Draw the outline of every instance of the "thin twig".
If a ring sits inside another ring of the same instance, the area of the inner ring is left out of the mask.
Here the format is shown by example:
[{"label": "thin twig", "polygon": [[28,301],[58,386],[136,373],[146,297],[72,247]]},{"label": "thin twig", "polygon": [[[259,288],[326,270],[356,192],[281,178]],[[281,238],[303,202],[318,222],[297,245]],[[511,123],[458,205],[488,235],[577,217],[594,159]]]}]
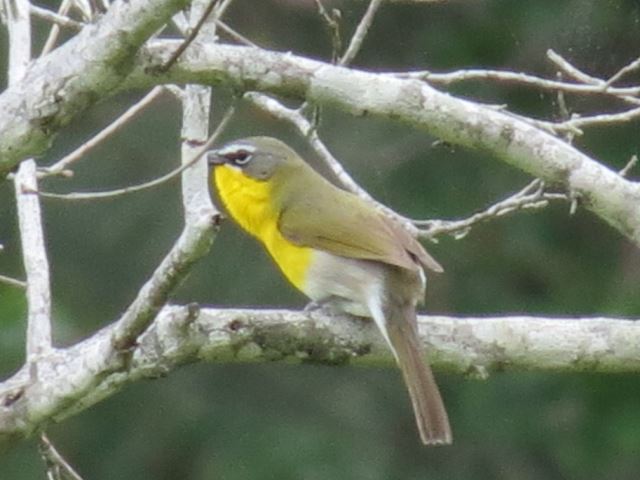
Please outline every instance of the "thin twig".
[{"label": "thin twig", "polygon": [[233,105],[228,108],[216,129],[206,142],[200,148],[191,160],[174,169],[162,176],[141,184],[113,190],[101,192],[82,192],[63,194],[58,194],[50,192],[39,192],[40,196],[47,198],[76,201],[74,200],[90,200],[111,198],[145,190],[152,188],[167,182],[176,177],[185,170],[197,162],[210,148],[218,138],[230,120],[236,108]]},{"label": "thin twig", "polygon": [[332,51],[331,60],[334,64],[338,59],[339,53],[342,47],[342,42],[340,28],[340,21],[341,15],[339,10],[333,9],[331,13],[328,12],[321,0],[315,0],[316,6],[320,17],[324,22],[328,30],[331,37]]},{"label": "thin twig", "polygon": [[3,275],[0,274],[0,283],[3,283],[12,286],[24,289],[27,287],[27,282]]},{"label": "thin twig", "polygon": [[536,127],[557,135],[564,135],[566,140],[569,133],[572,136],[580,136],[584,134],[582,128],[602,125],[631,122],[640,118],[640,107],[636,107],[623,112],[608,114],[602,114],[582,117],[577,114],[573,114],[569,120],[556,122],[535,119],[507,111],[508,115],[523,121]]},{"label": "thin twig", "polygon": [[623,169],[619,170],[619,175],[622,177],[627,177],[629,173],[635,166],[638,162],[638,156],[636,155],[632,155],[630,159]]},{"label": "thin twig", "polygon": [[640,57],[622,68],[608,79],[605,83],[605,88],[608,88],[627,74],[632,72],[640,68]]},{"label": "thin twig", "polygon": [[[339,10],[334,9],[333,14],[329,15],[320,0],[316,0],[319,13],[326,23],[332,34],[332,62],[342,66],[349,65],[359,52],[375,16],[381,4],[381,0],[371,0],[352,37],[346,50],[342,56],[338,59],[338,52],[340,51],[342,42],[340,34],[340,14]],[[311,127],[314,128],[319,124],[320,118],[320,108],[317,106],[311,109],[309,114],[312,118]],[[300,106],[299,111],[304,112],[308,109],[306,101]]]},{"label": "thin twig", "polygon": [[53,165],[42,170],[45,176],[61,174],[69,168],[72,164],[80,159],[93,149],[120,129],[156,99],[160,96],[164,89],[161,85],[152,89],[145,97],[129,108],[112,123],[82,145],[64,157]]},{"label": "thin twig", "polygon": [[56,449],[45,433],[42,433],[40,437],[39,448],[40,454],[45,464],[47,471],[47,478],[54,480],[83,480],[82,478]]},{"label": "thin twig", "polygon": [[[563,120],[567,120],[571,118],[571,114],[568,106],[566,100],[564,93],[565,93],[561,88],[556,91],[557,104],[559,113],[559,117],[563,119]],[[560,82],[562,78],[562,73],[558,71],[557,75]]]},{"label": "thin twig", "polygon": [[423,80],[432,83],[444,85],[467,81],[486,80],[515,83],[547,90],[561,90],[568,93],[585,94],[605,94],[617,96],[631,96],[640,94],[640,86],[634,87],[612,87],[603,92],[602,87],[589,81],[588,83],[574,83],[547,79],[524,73],[500,70],[469,69],[443,73],[437,73],[429,71],[399,72],[391,72],[387,74],[399,78],[410,78]]},{"label": "thin twig", "polygon": [[352,192],[364,198],[371,200],[372,197],[363,189],[354,180],[335,157],[331,153],[318,136],[317,131],[305,116],[301,114],[298,110],[289,109],[276,100],[266,95],[255,92],[248,92],[243,97],[251,102],[255,106],[279,119],[287,122],[294,126],[309,142],[313,149],[336,176],[342,185]]},{"label": "thin twig", "polygon": [[[579,118],[579,115],[572,115],[566,101],[564,90],[559,89],[556,92],[558,116],[565,123],[575,118]],[[576,135],[582,135],[582,130],[580,130],[578,126],[573,126],[573,128],[568,130],[566,129],[562,130],[564,139],[568,144],[572,144]],[[557,72],[558,81],[562,79],[562,72]],[[558,132],[560,128],[557,123],[554,131]]]},{"label": "thin twig", "polygon": [[195,39],[210,14],[215,6],[218,0],[210,0],[210,1],[200,18],[189,34],[164,64],[158,67],[158,72],[163,73],[169,70],[178,59]]},{"label": "thin twig", "polygon": [[84,23],[74,20],[69,17],[35,5],[31,4],[30,9],[33,15],[50,22],[61,27],[68,28],[72,30],[77,31],[84,27]]},{"label": "thin twig", "polygon": [[547,52],[547,57],[559,68],[573,78],[588,85],[593,85],[602,86],[605,82],[600,79],[589,75],[574,66],[563,57],[550,48]]},{"label": "thin twig", "polygon": [[[60,27],[56,22],[52,27],[47,38],[40,54],[40,56],[44,56],[52,50],[56,43],[60,32]],[[62,0],[57,13],[60,16],[65,17],[73,4],[73,0]]]},{"label": "thin twig", "polygon": [[573,216],[576,212],[578,207],[581,196],[579,193],[574,190],[569,191],[569,192],[567,196],[570,202],[569,215]]},{"label": "thin twig", "polygon": [[214,18],[216,19],[220,19],[231,5],[234,1],[235,0],[222,0],[216,8]]},{"label": "thin twig", "polygon": [[[567,144],[572,145],[576,135],[582,135],[583,131],[576,124],[572,123],[575,119],[579,118],[579,114],[571,114],[568,106],[565,100],[564,92],[561,90],[557,90],[557,103],[559,114],[559,118],[563,119],[564,121],[555,124],[554,129],[557,133],[561,133]],[[570,203],[569,210],[569,215],[574,215],[577,210],[580,196],[574,189],[568,191],[567,197]],[[563,78],[561,70],[555,74],[559,80]],[[562,127],[564,125],[564,130]]]},{"label": "thin twig", "polygon": [[636,98],[640,93],[640,87],[618,88],[613,88],[609,86],[607,81],[589,75],[573,65],[568,60],[549,48],[547,52],[547,57],[559,68],[573,78],[588,85],[591,85],[604,94],[612,94],[624,101],[636,105],[640,105],[640,98]]},{"label": "thin twig", "polygon": [[[279,111],[283,119],[288,119],[302,131],[308,131],[304,135],[308,138],[314,148],[341,180],[344,185],[353,192],[368,200],[373,200],[368,193],[358,185],[346,172],[337,160],[331,155],[326,147],[320,140],[315,130],[320,120],[320,107],[314,106],[307,115],[312,117],[311,123],[307,121],[304,115],[308,110],[309,105],[306,101],[298,108],[297,112],[292,111],[281,105],[278,109],[270,98],[269,101],[265,100],[265,106],[274,105],[274,109]],[[376,13],[381,4],[381,0],[371,0],[350,41],[348,48],[337,63],[342,66],[348,65],[358,53],[372,23]],[[321,0],[316,0],[319,14],[324,19],[332,33],[333,41],[332,63],[336,62],[337,53],[340,49],[341,41],[339,27],[339,16],[335,12],[332,16],[327,12]],[[391,213],[400,218],[395,212],[387,209]],[[381,203],[380,208],[386,209]]]},{"label": "thin twig", "polygon": [[367,9],[360,21],[353,36],[350,41],[349,45],[337,64],[344,66],[351,63],[358,53],[373,21],[375,15],[382,3],[382,0],[371,0]]},{"label": "thin twig", "polygon": [[631,104],[640,105],[640,99],[636,97],[640,94],[640,86],[618,87],[612,87],[612,83],[625,74],[640,67],[640,59],[624,67],[607,81],[589,75],[574,66],[560,55],[552,50],[547,50],[547,57],[561,70],[579,83],[567,82],[547,79],[528,74],[508,71],[496,70],[471,69],[444,73],[436,73],[429,71],[403,72],[388,73],[399,78],[413,78],[435,83],[446,85],[457,82],[476,80],[490,80],[522,84],[541,89],[567,92],[568,93],[606,95],[613,96]]},{"label": "thin twig", "polygon": [[217,26],[218,26],[226,33],[232,38],[242,44],[256,48],[259,46],[232,28],[222,21],[216,19],[215,22]]},{"label": "thin twig", "polygon": [[582,117],[575,115],[569,120],[556,123],[550,123],[553,129],[559,131],[580,129],[586,127],[606,124],[621,123],[629,122],[640,118],[640,106],[623,112],[608,114],[602,114]]},{"label": "thin twig", "polygon": [[106,12],[112,0],[72,0],[72,7],[76,9],[81,15],[85,22],[89,22],[96,18],[96,14],[101,14]]},{"label": "thin twig", "polygon": [[546,207],[550,201],[559,200],[567,201],[567,195],[558,193],[549,193],[544,191],[544,184],[539,178],[530,183],[520,191],[480,212],[476,213],[465,219],[452,221],[434,220],[423,221],[417,220],[413,222],[420,228],[419,237],[431,239],[443,235],[451,235],[458,239],[464,238],[470,231],[472,227],[480,223],[500,217],[507,214],[528,209],[536,209]]}]

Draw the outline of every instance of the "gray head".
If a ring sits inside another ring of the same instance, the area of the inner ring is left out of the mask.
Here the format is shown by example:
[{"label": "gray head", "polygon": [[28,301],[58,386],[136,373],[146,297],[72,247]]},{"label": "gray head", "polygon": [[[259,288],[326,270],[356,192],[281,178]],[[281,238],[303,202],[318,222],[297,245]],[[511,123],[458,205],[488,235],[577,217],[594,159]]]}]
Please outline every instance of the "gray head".
[{"label": "gray head", "polygon": [[228,143],[218,149],[207,152],[207,159],[210,166],[225,165],[239,169],[246,175],[257,180],[265,181],[270,179],[280,168],[299,165],[303,162],[296,152],[281,141],[272,137],[256,136],[236,140]]}]

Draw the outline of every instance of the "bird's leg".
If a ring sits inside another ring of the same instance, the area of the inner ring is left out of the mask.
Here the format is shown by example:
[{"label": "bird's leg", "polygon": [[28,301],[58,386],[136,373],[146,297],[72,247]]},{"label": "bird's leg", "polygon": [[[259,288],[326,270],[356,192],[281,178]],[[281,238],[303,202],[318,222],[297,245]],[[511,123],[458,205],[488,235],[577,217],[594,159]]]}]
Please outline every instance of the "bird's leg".
[{"label": "bird's leg", "polygon": [[340,298],[336,296],[330,296],[317,300],[313,300],[308,303],[305,307],[303,311],[307,313],[315,312],[320,311],[327,315],[337,315],[343,312],[342,311],[339,306],[340,302]]},{"label": "bird's leg", "polygon": [[303,312],[308,313],[313,312],[319,310],[323,307],[322,302],[323,301],[316,301],[312,300],[304,307]]}]

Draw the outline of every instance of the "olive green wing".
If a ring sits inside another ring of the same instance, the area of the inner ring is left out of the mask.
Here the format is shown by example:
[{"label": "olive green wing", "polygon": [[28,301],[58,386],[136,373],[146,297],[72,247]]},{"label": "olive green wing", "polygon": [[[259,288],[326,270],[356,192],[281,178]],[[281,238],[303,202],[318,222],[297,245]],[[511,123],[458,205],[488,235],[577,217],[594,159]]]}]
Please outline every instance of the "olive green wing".
[{"label": "olive green wing", "polygon": [[314,248],[344,257],[378,261],[412,270],[417,268],[416,260],[426,268],[439,272],[443,269],[406,230],[384,216],[364,201],[354,195],[335,189],[329,200],[318,199],[314,202],[308,199],[296,202],[296,206],[282,208],[278,223],[279,230],[285,238],[298,245]]},{"label": "olive green wing", "polygon": [[385,218],[393,231],[395,236],[411,255],[418,260],[423,267],[434,272],[441,273],[444,271],[443,267],[425,250],[421,243],[416,240],[406,229],[394,221],[395,220]]}]

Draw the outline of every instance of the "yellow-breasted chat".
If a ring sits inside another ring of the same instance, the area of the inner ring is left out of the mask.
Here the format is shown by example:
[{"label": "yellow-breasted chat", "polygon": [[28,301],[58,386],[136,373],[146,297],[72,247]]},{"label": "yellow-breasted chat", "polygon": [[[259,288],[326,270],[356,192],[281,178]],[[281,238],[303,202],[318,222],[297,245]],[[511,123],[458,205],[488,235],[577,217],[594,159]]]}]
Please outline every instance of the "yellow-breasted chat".
[{"label": "yellow-breasted chat", "polygon": [[442,268],[404,228],[355,195],[336,187],[309,166],[295,151],[279,140],[268,137],[252,137],[234,141],[206,155],[212,168],[212,180],[227,211],[240,226],[263,244],[288,280],[314,302],[329,305],[343,312],[358,316],[372,318],[390,347],[401,370],[410,395],[421,439],[426,444],[450,444],[452,437],[447,414],[431,369],[424,356],[423,348],[417,332],[416,307],[423,300],[426,282],[425,270],[441,272]]}]

